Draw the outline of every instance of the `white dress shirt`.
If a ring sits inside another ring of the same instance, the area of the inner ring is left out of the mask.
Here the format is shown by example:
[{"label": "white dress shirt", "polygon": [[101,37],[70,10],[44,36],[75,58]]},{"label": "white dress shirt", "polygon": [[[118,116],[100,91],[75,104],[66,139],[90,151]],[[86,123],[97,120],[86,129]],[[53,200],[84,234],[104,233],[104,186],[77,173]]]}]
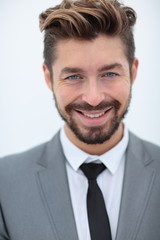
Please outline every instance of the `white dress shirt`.
[{"label": "white dress shirt", "polygon": [[106,169],[97,177],[97,181],[100,188],[103,194],[104,199],[110,223],[111,228],[112,240],[115,240],[116,236],[118,221],[121,198],[123,180],[124,172],[125,158],[125,154],[128,143],[129,136],[127,128],[125,126],[124,131],[124,135],[121,141],[113,148],[107,152],[100,156],[90,155],[76,147],[67,137],[63,129],[61,130],[60,137],[61,142],[64,153],[67,160],[66,165],[70,191],[73,210],[77,229],[79,240],[91,240],[90,235],[88,222],[86,200],[87,193],[88,187],[88,181],[83,172],[78,168],[85,162],[97,162],[97,159],[105,165],[107,169]]}]

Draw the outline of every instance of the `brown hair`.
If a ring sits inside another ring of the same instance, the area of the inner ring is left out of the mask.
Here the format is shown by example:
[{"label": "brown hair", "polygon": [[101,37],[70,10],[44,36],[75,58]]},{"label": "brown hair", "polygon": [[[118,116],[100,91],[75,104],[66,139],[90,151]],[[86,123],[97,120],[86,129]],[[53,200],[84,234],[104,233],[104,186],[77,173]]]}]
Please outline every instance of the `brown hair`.
[{"label": "brown hair", "polygon": [[134,59],[135,50],[135,46],[132,27],[136,21],[136,15],[135,11],[131,8],[123,5],[116,0],[63,0],[62,3],[41,13],[39,17],[40,21],[40,30],[45,31],[44,40],[44,62],[47,66],[50,72],[56,56],[55,52],[56,44],[59,40],[74,38],[78,38],[84,40],[91,40],[96,38],[100,33],[112,36],[119,36],[122,40],[124,44],[126,52],[126,56],[131,67]]}]

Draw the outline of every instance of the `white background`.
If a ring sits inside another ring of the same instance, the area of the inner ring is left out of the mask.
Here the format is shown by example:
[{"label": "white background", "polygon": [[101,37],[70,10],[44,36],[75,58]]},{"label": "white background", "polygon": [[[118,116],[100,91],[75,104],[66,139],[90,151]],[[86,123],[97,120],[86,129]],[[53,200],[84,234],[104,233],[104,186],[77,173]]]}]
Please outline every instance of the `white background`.
[{"label": "white background", "polygon": [[[41,0],[36,1],[30,0],[25,1],[17,0],[1,0],[0,7],[0,20],[1,26],[0,33],[0,156],[22,151],[40,143],[50,139],[63,123],[58,115],[53,102],[51,94],[45,84],[41,67],[43,60],[42,56],[43,48],[43,34],[39,32],[38,23],[38,15],[44,10],[60,2],[61,1]],[[160,13],[160,0],[124,0],[124,3],[132,7],[137,11],[138,19],[135,31],[135,36],[137,49],[136,54],[140,61],[139,73],[134,86],[132,102],[126,121],[129,128],[138,135],[144,138],[160,145],[160,108],[159,104],[160,100],[159,96],[160,82],[160,63],[159,59],[160,53]]]}]

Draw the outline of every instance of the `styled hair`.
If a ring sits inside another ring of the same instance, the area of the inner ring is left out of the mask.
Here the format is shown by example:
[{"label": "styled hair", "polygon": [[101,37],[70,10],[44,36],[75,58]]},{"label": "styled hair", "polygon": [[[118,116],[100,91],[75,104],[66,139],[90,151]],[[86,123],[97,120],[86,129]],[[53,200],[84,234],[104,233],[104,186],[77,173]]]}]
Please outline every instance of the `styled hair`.
[{"label": "styled hair", "polygon": [[125,53],[127,58],[130,65],[131,66],[133,62],[135,54],[135,46],[133,34],[133,27],[136,21],[136,15],[135,11],[131,8],[125,6],[116,0],[63,0],[60,4],[41,13],[39,17],[40,23],[40,30],[44,32],[44,62],[48,68],[51,73],[52,65],[56,58],[56,45],[59,40],[74,39],[87,40],[91,40],[96,38],[100,34],[104,34],[110,36],[116,36],[120,37],[124,45]]}]

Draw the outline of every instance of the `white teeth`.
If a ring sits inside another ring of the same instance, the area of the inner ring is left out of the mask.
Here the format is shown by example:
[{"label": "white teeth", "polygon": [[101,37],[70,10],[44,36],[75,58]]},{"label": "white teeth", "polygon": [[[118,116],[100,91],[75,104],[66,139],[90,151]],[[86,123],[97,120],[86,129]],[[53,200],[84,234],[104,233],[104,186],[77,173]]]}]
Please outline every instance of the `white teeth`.
[{"label": "white teeth", "polygon": [[103,113],[95,114],[90,114],[84,113],[82,114],[90,118],[97,118],[103,115],[104,115],[105,112],[101,112]]}]

